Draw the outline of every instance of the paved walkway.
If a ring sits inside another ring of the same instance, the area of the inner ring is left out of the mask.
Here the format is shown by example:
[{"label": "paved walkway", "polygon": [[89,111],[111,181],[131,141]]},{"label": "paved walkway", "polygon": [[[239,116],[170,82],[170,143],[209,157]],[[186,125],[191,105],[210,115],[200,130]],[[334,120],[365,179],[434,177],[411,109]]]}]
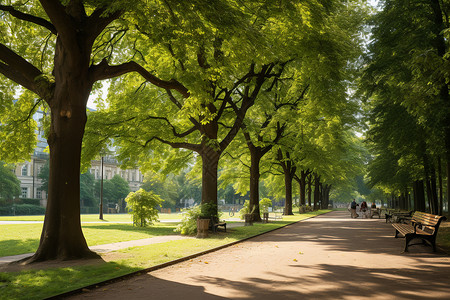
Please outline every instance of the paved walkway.
[{"label": "paved walkway", "polygon": [[359,299],[363,298],[380,299],[450,299],[450,257],[443,253],[433,253],[430,248],[419,245],[410,247],[410,253],[403,254],[404,239],[394,239],[392,226],[381,219],[350,219],[348,212],[339,211],[319,216],[258,237],[242,243],[172,266],[76,295],[72,299],[248,299]]}]

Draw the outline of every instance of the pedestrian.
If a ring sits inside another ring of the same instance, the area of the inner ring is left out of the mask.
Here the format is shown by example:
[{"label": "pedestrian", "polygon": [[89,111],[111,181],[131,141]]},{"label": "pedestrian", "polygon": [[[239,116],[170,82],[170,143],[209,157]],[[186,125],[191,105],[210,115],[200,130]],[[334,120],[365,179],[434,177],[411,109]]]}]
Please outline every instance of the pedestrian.
[{"label": "pedestrian", "polygon": [[365,216],[367,219],[367,215],[366,213],[368,209],[368,207],[366,201],[364,201],[361,203],[360,210],[362,213],[364,218]]},{"label": "pedestrian", "polygon": [[353,201],[352,201],[350,206],[351,216],[353,218],[357,218],[359,216],[356,212],[357,205],[358,206],[359,206],[356,202],[356,201],[354,198]]}]

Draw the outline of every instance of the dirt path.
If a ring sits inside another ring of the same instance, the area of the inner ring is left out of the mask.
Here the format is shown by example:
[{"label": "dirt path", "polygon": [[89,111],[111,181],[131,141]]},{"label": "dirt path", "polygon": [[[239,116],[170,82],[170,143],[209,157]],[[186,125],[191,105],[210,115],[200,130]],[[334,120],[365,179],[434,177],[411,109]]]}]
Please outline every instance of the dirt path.
[{"label": "dirt path", "polygon": [[379,219],[350,219],[347,212],[334,212],[298,223],[240,244],[179,264],[74,296],[69,299],[262,299],[359,299],[363,298],[380,299],[448,299],[450,294],[450,257],[442,253],[432,253],[430,247],[412,246],[408,254],[401,254],[404,244],[404,239],[394,239],[392,226]]}]

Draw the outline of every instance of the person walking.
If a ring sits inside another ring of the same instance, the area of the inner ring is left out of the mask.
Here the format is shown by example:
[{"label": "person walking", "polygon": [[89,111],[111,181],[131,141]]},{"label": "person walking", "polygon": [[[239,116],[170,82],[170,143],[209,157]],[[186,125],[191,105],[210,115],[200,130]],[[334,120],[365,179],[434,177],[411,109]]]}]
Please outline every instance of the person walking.
[{"label": "person walking", "polygon": [[359,216],[356,212],[357,205],[358,206],[359,206],[356,202],[356,201],[354,198],[353,201],[352,201],[350,206],[351,216],[353,218],[357,218]]}]

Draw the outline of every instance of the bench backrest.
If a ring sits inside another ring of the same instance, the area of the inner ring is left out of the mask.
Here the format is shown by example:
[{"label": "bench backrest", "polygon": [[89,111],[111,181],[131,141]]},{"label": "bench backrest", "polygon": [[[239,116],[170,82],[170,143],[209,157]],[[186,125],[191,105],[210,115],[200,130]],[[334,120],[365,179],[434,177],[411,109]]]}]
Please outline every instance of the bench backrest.
[{"label": "bench backrest", "polygon": [[420,223],[422,226],[422,230],[429,231],[432,233],[436,231],[437,231],[438,228],[441,222],[442,221],[446,219],[444,216],[435,215],[422,212],[418,211],[416,211],[412,217],[412,221],[415,223]]}]

